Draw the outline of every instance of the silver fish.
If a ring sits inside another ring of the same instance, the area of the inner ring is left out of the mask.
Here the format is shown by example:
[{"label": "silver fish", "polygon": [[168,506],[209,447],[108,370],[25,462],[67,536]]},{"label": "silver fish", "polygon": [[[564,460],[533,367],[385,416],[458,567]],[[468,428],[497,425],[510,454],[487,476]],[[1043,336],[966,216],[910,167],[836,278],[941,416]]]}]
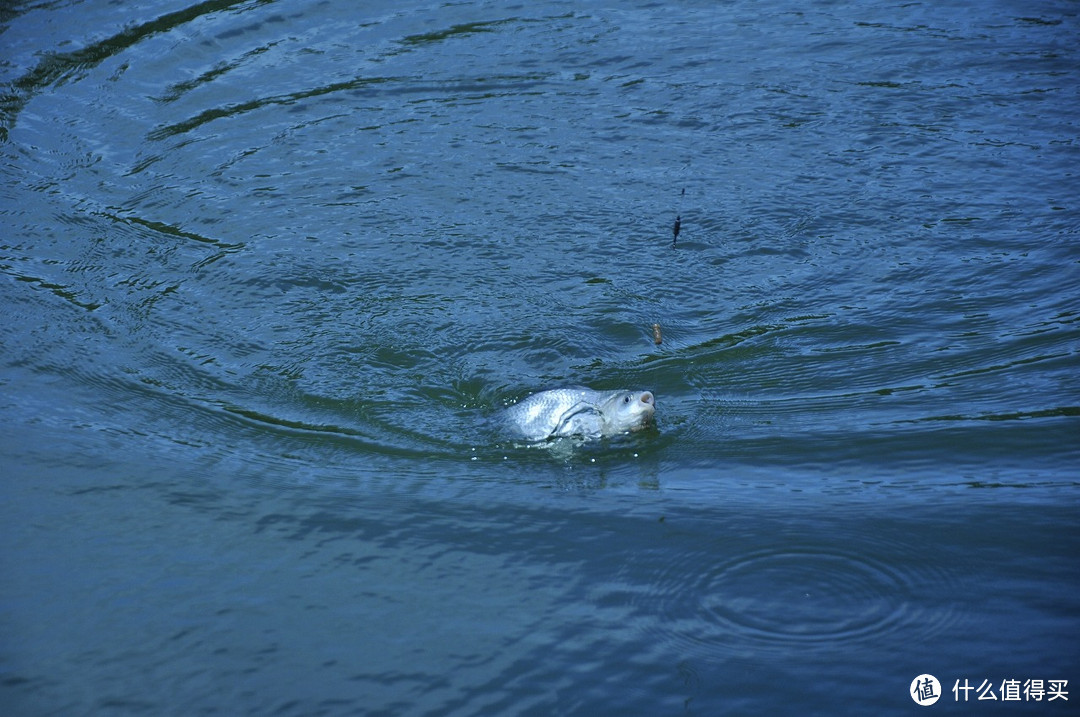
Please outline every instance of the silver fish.
[{"label": "silver fish", "polygon": [[505,419],[511,430],[529,442],[562,437],[598,438],[643,429],[655,413],[655,398],[651,391],[595,391],[587,388],[571,387],[546,390],[533,394],[505,410]]}]

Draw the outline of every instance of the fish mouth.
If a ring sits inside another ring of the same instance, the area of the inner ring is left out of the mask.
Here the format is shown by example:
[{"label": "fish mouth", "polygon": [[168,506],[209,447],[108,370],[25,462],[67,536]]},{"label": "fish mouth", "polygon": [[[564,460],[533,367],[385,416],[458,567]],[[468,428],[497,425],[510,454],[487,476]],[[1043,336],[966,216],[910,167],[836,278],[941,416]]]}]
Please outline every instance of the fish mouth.
[{"label": "fish mouth", "polygon": [[653,393],[649,391],[644,391],[639,398],[641,404],[638,408],[640,415],[639,420],[633,430],[641,430],[645,428],[652,422],[655,412],[655,398]]}]

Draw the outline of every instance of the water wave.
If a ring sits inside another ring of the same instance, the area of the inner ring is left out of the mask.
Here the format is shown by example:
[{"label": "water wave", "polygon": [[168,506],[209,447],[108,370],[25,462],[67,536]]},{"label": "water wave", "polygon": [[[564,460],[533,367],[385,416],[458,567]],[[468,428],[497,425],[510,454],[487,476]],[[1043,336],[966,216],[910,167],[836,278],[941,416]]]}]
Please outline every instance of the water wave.
[{"label": "water wave", "polygon": [[934,594],[953,594],[957,573],[940,558],[925,555],[918,546],[877,538],[867,525],[824,538],[820,531],[799,532],[799,528],[713,541],[660,568],[644,590],[635,594],[633,603],[638,615],[647,620],[655,639],[672,640],[691,653],[744,655],[770,651],[787,654],[793,649],[805,650],[867,647],[899,638],[916,642],[941,632],[960,618],[959,605],[935,602]]}]

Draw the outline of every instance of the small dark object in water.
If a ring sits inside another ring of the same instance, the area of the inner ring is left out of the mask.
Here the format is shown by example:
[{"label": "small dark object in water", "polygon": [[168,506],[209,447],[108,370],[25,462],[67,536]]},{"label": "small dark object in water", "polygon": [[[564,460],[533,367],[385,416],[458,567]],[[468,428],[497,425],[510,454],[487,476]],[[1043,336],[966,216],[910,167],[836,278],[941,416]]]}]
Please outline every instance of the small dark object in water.
[{"label": "small dark object in water", "polygon": [[662,337],[661,328],[659,323],[655,323],[652,325],[654,342],[656,345],[660,345],[662,342]]},{"label": "small dark object in water", "polygon": [[680,232],[681,226],[681,216],[677,216],[673,226],[673,246],[677,241],[677,239]]}]

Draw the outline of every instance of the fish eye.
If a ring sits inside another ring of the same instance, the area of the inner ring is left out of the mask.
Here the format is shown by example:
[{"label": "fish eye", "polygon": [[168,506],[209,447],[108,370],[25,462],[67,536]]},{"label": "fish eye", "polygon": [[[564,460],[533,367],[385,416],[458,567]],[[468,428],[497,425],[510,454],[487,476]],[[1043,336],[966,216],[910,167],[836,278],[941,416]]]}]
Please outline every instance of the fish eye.
[{"label": "fish eye", "polygon": [[624,397],[624,403],[629,403],[630,401],[630,396],[629,394],[625,396]]}]

